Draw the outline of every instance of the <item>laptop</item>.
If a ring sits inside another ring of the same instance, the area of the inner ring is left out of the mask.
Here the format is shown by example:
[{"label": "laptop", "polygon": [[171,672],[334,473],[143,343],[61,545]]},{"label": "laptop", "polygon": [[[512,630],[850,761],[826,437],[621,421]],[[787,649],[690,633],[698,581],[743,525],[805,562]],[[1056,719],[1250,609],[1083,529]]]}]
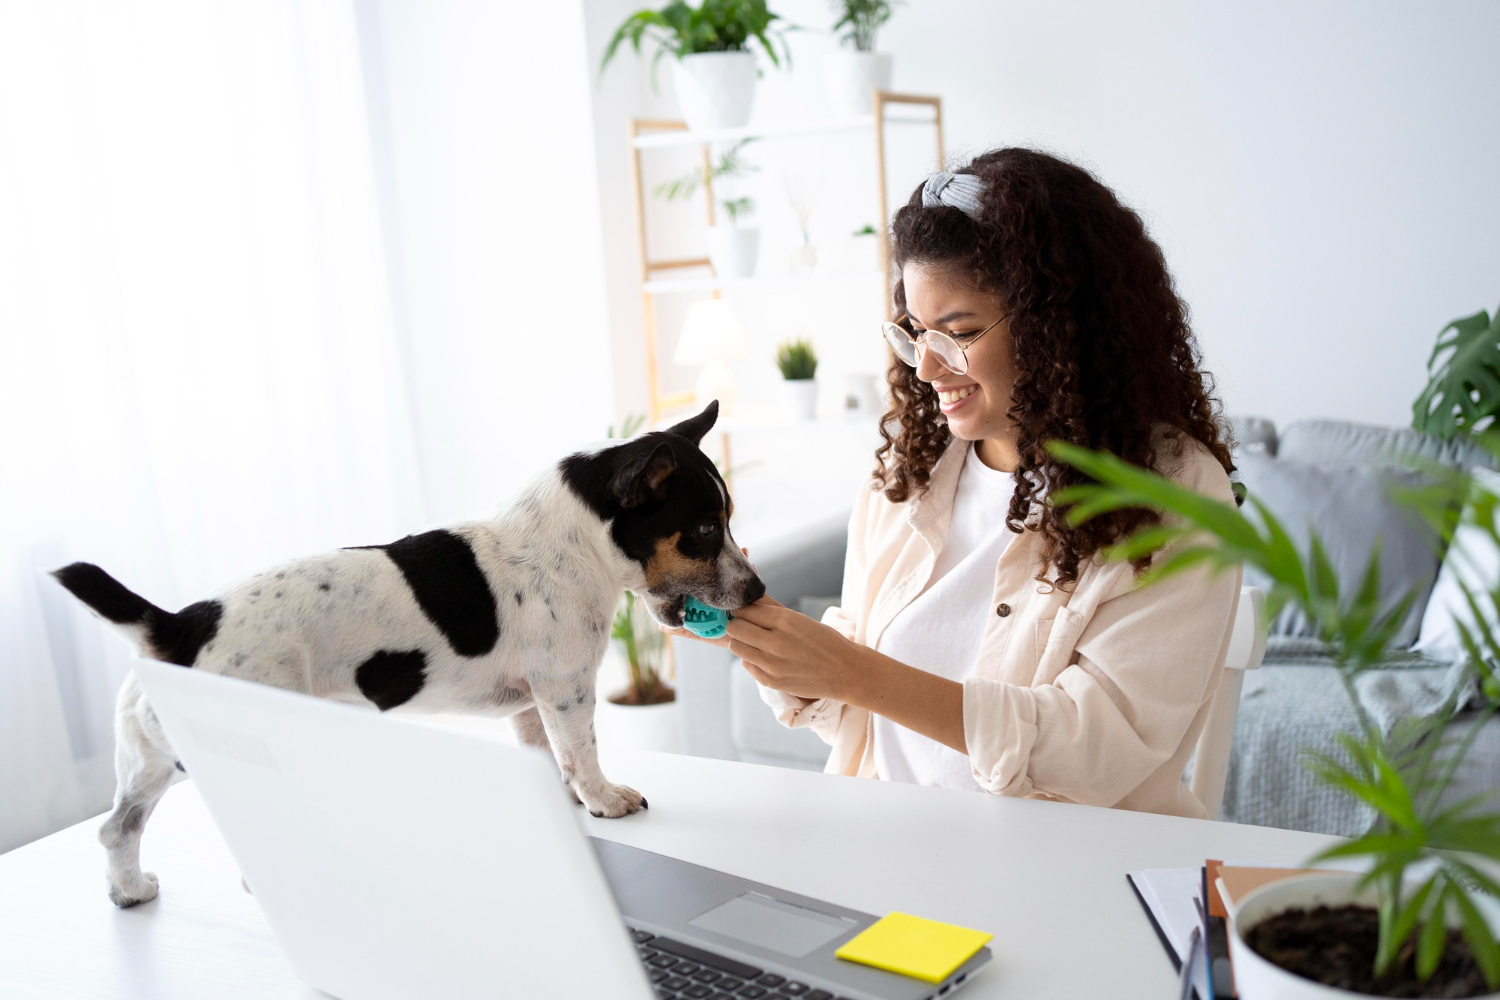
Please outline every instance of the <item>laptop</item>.
[{"label": "laptop", "polygon": [[299,979],[342,1000],[407,1000],[418,996],[723,1000],[924,1000],[948,995],[991,958],[984,948],[942,983],[932,984],[837,959],[833,951],[878,918],[861,912],[607,840],[587,837],[553,760],[543,751],[406,721],[354,706],[148,660],[136,661],[137,678]]}]

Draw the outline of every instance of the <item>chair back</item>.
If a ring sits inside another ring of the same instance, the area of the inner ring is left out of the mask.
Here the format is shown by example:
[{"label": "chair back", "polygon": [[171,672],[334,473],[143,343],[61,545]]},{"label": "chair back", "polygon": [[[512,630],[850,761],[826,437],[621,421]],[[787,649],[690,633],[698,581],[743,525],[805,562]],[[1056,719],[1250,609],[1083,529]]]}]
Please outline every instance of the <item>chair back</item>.
[{"label": "chair back", "polygon": [[1268,629],[1263,616],[1264,594],[1259,587],[1242,587],[1235,613],[1223,677],[1210,704],[1208,717],[1197,743],[1190,790],[1205,805],[1210,819],[1218,819],[1221,813],[1229,763],[1245,670],[1257,669],[1264,657],[1267,643]]}]

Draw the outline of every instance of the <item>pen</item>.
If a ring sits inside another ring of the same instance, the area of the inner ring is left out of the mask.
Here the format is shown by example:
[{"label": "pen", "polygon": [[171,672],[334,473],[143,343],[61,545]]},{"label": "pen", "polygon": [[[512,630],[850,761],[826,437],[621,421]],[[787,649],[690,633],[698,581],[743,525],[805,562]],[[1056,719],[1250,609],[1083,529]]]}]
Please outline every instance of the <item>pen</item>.
[{"label": "pen", "polygon": [[1200,950],[1201,931],[1200,927],[1194,927],[1188,944],[1187,955],[1182,962],[1181,977],[1179,987],[1179,1000],[1190,1000],[1193,987],[1193,975],[1197,962],[1197,957]]}]

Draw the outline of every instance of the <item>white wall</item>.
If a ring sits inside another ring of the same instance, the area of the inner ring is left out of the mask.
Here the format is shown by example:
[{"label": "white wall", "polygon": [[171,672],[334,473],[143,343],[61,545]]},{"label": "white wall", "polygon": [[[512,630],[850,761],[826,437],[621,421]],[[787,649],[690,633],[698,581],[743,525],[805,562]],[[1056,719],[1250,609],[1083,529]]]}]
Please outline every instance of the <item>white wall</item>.
[{"label": "white wall", "polygon": [[596,168],[581,0],[557,0],[524,6],[476,0],[359,0],[376,150],[385,179],[390,223],[398,235],[390,267],[397,279],[429,516],[434,523],[481,516],[571,447],[603,437],[613,411]]},{"label": "white wall", "polygon": [[[999,144],[1035,144],[1084,163],[1144,215],[1168,255],[1228,409],[1286,420],[1319,415],[1403,425],[1425,380],[1425,363],[1437,330],[1450,319],[1500,302],[1500,170],[1500,5],[1486,2],[1374,3],[1361,0],[1232,3],[910,0],[885,29],[880,47],[896,54],[896,90],[943,95],[951,162]],[[797,60],[792,74],[766,73],[757,115],[773,105],[794,114],[799,95],[815,104],[827,34],[808,30],[793,37]],[[639,313],[633,245],[610,239],[610,319],[620,357],[638,348]],[[606,226],[630,221],[623,153],[613,154],[602,137],[622,129],[628,91],[595,108]],[[772,6],[793,22],[822,30],[832,21],[824,0],[782,0]],[[591,48],[636,4],[587,0]]]}]

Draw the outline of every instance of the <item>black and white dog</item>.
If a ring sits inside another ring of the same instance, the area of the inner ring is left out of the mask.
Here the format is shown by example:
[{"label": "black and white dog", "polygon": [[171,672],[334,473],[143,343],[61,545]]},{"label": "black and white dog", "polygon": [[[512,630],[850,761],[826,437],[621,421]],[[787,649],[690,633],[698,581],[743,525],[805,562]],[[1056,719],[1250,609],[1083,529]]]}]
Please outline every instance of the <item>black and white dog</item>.
[{"label": "black and white dog", "polygon": [[[638,791],[607,781],[598,763],[593,724],[596,673],[607,643],[612,616],[624,588],[641,594],[657,621],[680,627],[686,596],[731,610],[760,599],[766,589],[729,534],[732,505],[723,479],[697,445],[718,417],[717,402],[686,422],[600,450],[570,455],[494,519],[414,535],[386,545],[341,550],[289,563],[172,614],[156,607],[92,564],[74,563],[55,572],[60,582],[99,615],[126,632],[144,654],[167,662],[380,709],[510,716],[520,741],[551,750],[569,787],[594,816],[622,817],[647,805]],[[175,754],[131,675],[116,704],[116,806],[99,833],[108,855],[109,898],[121,907],[155,898],[157,876],[139,870],[141,830],[174,774]]]}]

